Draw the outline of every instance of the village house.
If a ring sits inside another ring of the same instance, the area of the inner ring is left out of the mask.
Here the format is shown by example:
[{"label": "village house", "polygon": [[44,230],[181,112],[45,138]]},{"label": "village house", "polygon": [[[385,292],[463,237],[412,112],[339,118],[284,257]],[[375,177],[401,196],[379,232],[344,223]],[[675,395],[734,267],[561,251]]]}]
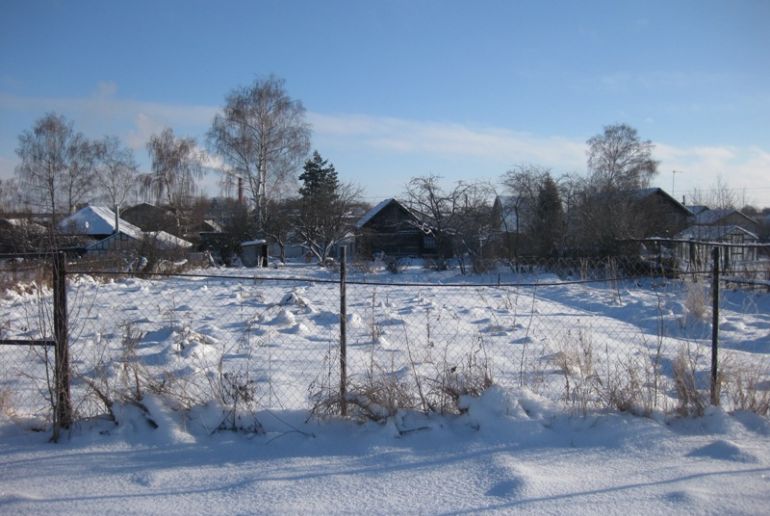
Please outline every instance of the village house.
[{"label": "village house", "polygon": [[688,208],[694,213],[691,225],[675,236],[677,241],[676,254],[682,268],[686,270],[700,270],[711,262],[711,250],[719,243],[723,269],[729,270],[746,263],[755,261],[761,258],[758,248],[749,246],[759,242],[758,232],[759,223],[736,209],[710,209],[706,206],[694,205]]},{"label": "village house", "polygon": [[383,255],[393,257],[434,257],[438,253],[435,238],[426,231],[426,223],[412,210],[399,201],[393,198],[387,198],[369,210],[356,223],[357,241],[356,246],[359,255],[366,258]]},{"label": "village house", "polygon": [[143,231],[138,227],[120,218],[111,209],[100,206],[86,206],[73,214],[61,220],[57,226],[60,234],[85,238],[85,252],[97,252],[126,250],[135,248],[138,243],[148,243],[158,250],[186,250],[192,247],[191,243],[164,231]]}]

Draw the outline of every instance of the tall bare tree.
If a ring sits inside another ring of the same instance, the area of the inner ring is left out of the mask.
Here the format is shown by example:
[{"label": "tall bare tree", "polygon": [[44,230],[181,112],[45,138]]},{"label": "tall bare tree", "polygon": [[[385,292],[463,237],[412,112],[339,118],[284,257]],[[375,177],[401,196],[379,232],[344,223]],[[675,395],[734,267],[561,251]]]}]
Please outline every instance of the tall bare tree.
[{"label": "tall bare tree", "polygon": [[514,257],[519,255],[525,243],[522,239],[523,235],[531,233],[533,229],[532,224],[535,219],[534,212],[540,190],[546,176],[550,174],[550,169],[530,164],[521,164],[506,172],[502,177],[502,181],[505,191],[508,195],[504,198],[501,207],[501,217],[504,224],[514,226],[502,228],[514,238],[509,243],[512,247],[511,252]]},{"label": "tall bare tree", "polygon": [[514,258],[522,252],[541,256],[552,255],[561,250],[565,231],[564,206],[562,202],[562,193],[569,195],[571,183],[564,176],[554,179],[549,168],[529,164],[517,166],[505,174],[501,180],[509,197],[504,199],[501,216],[513,226],[503,228],[514,237],[509,243]]},{"label": "tall bare tree", "polygon": [[57,213],[65,209],[69,213],[73,212],[77,204],[85,200],[92,190],[94,174],[94,146],[81,133],[75,132],[72,123],[62,116],[51,112],[37,121],[31,130],[23,132],[19,137],[19,144],[16,151],[21,160],[16,172],[31,204],[50,212],[52,223]]},{"label": "tall bare tree", "polygon": [[0,214],[4,215],[19,210],[22,204],[22,197],[17,178],[4,179],[0,178]]},{"label": "tall bare tree", "polygon": [[191,203],[197,190],[197,180],[203,177],[204,172],[201,163],[201,155],[193,138],[176,138],[171,128],[165,128],[161,134],[151,136],[147,146],[152,162],[152,172],[142,176],[142,186],[145,192],[149,193],[155,197],[156,203],[160,204],[164,202],[175,212],[176,218],[177,232],[182,233],[182,213]]},{"label": "tall bare tree", "polygon": [[743,195],[738,195],[738,191],[730,188],[721,175],[718,175],[713,186],[706,188],[694,188],[691,192],[688,197],[689,204],[703,205],[713,209],[731,209],[746,204],[745,191]]},{"label": "tall bare tree", "polygon": [[604,127],[603,134],[594,136],[587,141],[588,147],[588,166],[594,186],[600,190],[612,189],[617,190],[629,190],[641,188],[648,186],[650,181],[657,173],[658,162],[651,157],[654,146],[649,140],[640,140],[636,130],[625,124],[616,124]]},{"label": "tall bare tree", "polygon": [[441,184],[441,176],[429,175],[411,179],[406,188],[406,198],[411,209],[423,216],[422,230],[433,237],[437,245],[441,267],[447,258],[454,256],[461,258],[466,253],[475,258],[479,256],[494,227],[488,202],[492,192],[491,186],[483,182],[457,182],[454,188],[446,190]]},{"label": "tall bare tree", "polygon": [[112,207],[118,209],[127,201],[136,190],[138,174],[138,167],[131,149],[122,145],[117,137],[109,136],[96,143],[96,182],[103,199]]},{"label": "tall bare tree", "polygon": [[301,212],[301,200],[297,198],[284,198],[279,200],[269,199],[268,202],[267,216],[263,223],[262,231],[267,239],[278,246],[280,255],[280,259],[282,263],[286,263],[286,247],[295,230],[295,224],[297,217]]},{"label": "tall bare tree", "polygon": [[258,226],[262,226],[266,218],[267,201],[281,186],[294,179],[294,175],[309,151],[310,141],[310,128],[305,119],[305,109],[300,101],[291,99],[286,92],[284,80],[271,76],[263,80],[256,80],[252,85],[236,89],[228,95],[222,113],[216,115],[208,134],[208,140],[212,150],[219,154],[232,169],[230,173],[243,178],[248,182],[249,194],[254,205]]}]

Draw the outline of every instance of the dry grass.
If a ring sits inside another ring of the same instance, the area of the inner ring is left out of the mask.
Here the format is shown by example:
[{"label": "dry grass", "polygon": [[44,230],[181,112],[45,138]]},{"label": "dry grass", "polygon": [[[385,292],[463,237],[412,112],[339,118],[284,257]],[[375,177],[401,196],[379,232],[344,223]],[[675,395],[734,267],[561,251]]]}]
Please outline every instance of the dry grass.
[{"label": "dry grass", "polygon": [[733,365],[727,375],[726,390],[729,394],[732,410],[752,411],[761,416],[770,416],[770,376],[766,366],[759,364],[745,364]]},{"label": "dry grass", "polygon": [[673,375],[675,390],[677,396],[678,404],[676,411],[680,416],[692,416],[699,417],[703,415],[708,404],[708,397],[705,391],[699,388],[696,377],[697,365],[699,357],[697,353],[693,353],[689,346],[681,348],[676,358],[673,363]]},{"label": "dry grass", "polygon": [[709,312],[709,297],[706,286],[702,282],[684,281],[685,293],[684,306],[688,316],[694,320],[701,321],[705,320]]}]

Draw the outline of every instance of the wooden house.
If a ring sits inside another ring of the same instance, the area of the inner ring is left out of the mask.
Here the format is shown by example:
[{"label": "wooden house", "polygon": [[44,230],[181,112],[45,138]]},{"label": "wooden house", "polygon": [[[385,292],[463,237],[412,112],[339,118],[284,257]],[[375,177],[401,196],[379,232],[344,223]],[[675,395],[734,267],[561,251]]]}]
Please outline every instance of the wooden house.
[{"label": "wooden house", "polygon": [[367,258],[384,255],[394,257],[434,257],[437,253],[437,247],[435,239],[427,229],[426,223],[420,216],[396,199],[390,198],[384,200],[365,213],[355,224],[357,236],[356,248],[360,256]]}]

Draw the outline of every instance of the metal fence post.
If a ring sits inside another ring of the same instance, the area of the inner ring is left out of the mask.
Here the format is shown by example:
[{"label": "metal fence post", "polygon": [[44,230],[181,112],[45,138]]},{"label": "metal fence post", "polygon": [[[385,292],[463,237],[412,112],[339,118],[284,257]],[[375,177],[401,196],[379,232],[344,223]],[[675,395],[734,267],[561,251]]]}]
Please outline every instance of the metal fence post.
[{"label": "metal fence post", "polygon": [[340,408],[342,417],[347,415],[347,402],[346,398],[347,390],[346,379],[347,381],[346,362],[346,324],[347,320],[346,299],[346,264],[347,258],[346,247],[342,246],[340,250],[341,251],[340,258],[341,261],[340,266]]},{"label": "metal fence post", "polygon": [[58,431],[62,428],[69,428],[72,422],[72,412],[70,390],[70,374],[68,344],[67,299],[66,284],[66,262],[65,253],[59,252],[53,256],[53,288],[54,316],[55,360],[55,392],[56,402],[54,418],[54,430],[55,438],[58,437]]},{"label": "metal fence post", "polygon": [[712,251],[712,264],[713,268],[712,287],[712,343],[711,366],[711,405],[719,405],[718,363],[718,345],[719,323],[719,282],[720,260],[720,252],[719,247],[714,247]]}]

